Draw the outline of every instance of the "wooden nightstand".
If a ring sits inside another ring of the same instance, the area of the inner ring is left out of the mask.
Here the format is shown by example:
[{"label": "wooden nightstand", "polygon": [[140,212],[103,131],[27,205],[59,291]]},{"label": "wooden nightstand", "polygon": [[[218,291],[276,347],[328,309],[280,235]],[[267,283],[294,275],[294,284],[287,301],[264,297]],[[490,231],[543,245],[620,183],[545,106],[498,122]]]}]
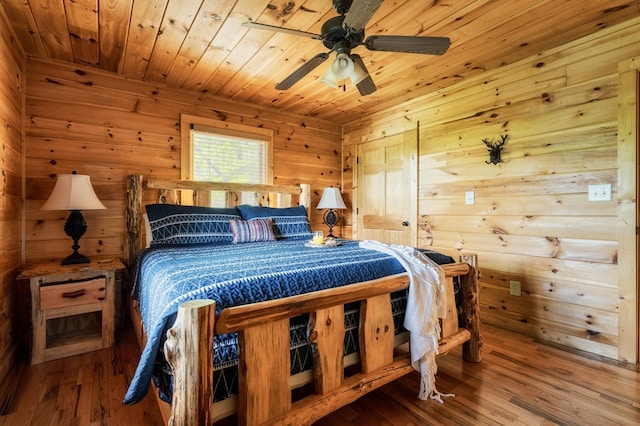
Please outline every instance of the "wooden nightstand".
[{"label": "wooden nightstand", "polygon": [[119,259],[111,258],[93,258],[90,264],[69,265],[63,266],[52,262],[36,264],[26,268],[19,274],[18,279],[29,279],[32,304],[32,326],[33,330],[31,364],[36,364],[51,360],[105,348],[114,344],[115,290],[116,271],[125,268]]}]

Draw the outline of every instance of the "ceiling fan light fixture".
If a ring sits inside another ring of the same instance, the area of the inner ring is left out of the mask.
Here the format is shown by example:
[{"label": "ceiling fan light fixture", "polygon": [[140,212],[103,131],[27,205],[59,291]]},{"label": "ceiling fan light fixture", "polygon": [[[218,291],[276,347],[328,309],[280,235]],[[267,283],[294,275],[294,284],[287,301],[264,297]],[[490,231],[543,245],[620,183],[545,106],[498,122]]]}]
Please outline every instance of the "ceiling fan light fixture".
[{"label": "ceiling fan light fixture", "polygon": [[287,77],[274,87],[278,90],[287,90],[328,58],[331,53],[336,52],[336,57],[320,81],[334,88],[339,88],[340,81],[349,78],[357,88],[362,97],[374,93],[377,88],[360,55],[350,53],[352,48],[363,46],[372,51],[381,51],[435,55],[443,55],[450,48],[451,40],[447,37],[405,36],[399,35],[372,35],[364,39],[364,29],[385,0],[333,0],[334,9],[340,14],[328,19],[322,25],[320,34],[253,22],[246,22],[241,25],[246,27],[280,32],[320,40],[329,51],[325,53],[321,53],[306,61]]},{"label": "ceiling fan light fixture", "polygon": [[339,80],[332,70],[333,69],[330,65],[324,75],[320,80],[323,83],[335,89],[339,89]]},{"label": "ceiling fan light fixture", "polygon": [[369,76],[368,72],[360,66],[360,64],[354,62],[354,69],[350,77],[352,84],[356,85]]},{"label": "ceiling fan light fixture", "polygon": [[333,62],[330,67],[331,71],[335,76],[339,80],[344,79],[348,77],[353,73],[354,69],[354,64],[352,59],[348,55],[348,54],[343,52],[338,54]]}]

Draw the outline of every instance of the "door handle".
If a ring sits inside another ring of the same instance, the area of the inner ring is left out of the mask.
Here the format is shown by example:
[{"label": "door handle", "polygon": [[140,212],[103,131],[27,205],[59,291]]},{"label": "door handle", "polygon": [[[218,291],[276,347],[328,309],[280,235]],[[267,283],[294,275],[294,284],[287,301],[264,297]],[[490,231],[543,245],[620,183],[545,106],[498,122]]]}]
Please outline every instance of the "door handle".
[{"label": "door handle", "polygon": [[404,227],[408,227],[409,225],[409,221],[405,221],[407,220],[404,221],[400,224]]}]

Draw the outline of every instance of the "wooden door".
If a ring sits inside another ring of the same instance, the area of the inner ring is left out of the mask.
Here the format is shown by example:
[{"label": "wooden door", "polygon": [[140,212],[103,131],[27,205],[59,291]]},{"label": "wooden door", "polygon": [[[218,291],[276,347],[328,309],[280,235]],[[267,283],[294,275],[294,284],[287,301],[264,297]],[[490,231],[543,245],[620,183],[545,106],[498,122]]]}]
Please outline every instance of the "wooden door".
[{"label": "wooden door", "polygon": [[386,243],[410,245],[415,246],[417,241],[417,131],[408,131],[404,133],[366,143],[358,146],[357,177],[357,186],[354,192],[356,200],[356,228],[355,237],[360,240],[373,239]]}]

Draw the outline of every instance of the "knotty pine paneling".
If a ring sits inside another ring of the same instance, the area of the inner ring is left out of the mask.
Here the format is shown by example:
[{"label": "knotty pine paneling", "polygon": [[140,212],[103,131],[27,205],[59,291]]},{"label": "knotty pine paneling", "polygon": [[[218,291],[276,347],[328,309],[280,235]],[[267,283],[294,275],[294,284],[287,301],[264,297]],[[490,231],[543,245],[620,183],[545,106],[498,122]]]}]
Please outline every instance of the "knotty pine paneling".
[{"label": "knotty pine paneling", "polygon": [[[455,2],[383,1],[366,26],[365,34],[389,34],[451,37],[452,44],[445,55],[408,55],[357,48],[379,89],[371,95],[362,98],[350,82],[344,90],[329,90],[317,82],[327,68],[324,64],[312,70],[290,90],[278,91],[273,87],[302,63],[325,50],[321,43],[289,34],[243,28],[241,22],[253,21],[319,34],[323,23],[336,15],[329,0],[307,0],[300,2],[257,0],[208,1],[200,0],[140,0],[53,2],[38,0],[1,0],[29,56],[63,60],[122,74],[132,78],[158,82],[266,107],[277,107],[294,113],[320,117],[342,123],[379,111],[394,109],[397,105],[451,85],[485,74],[485,70],[498,68],[536,54],[549,46],[556,46],[637,16],[639,0],[580,0],[515,2],[507,0],[459,0]],[[616,63],[612,55],[591,67],[601,76],[601,68]],[[583,69],[576,77],[589,72]]]},{"label": "knotty pine paneling", "polygon": [[[619,183],[618,132],[618,62],[640,55],[640,19],[636,19],[493,71],[486,72],[433,94],[398,105],[344,125],[344,163],[351,163],[355,145],[419,128],[419,245],[457,256],[459,252],[474,252],[480,256],[482,289],[480,295],[482,321],[608,357],[625,359],[630,343],[620,335],[620,315],[634,315],[634,312],[619,312],[620,268],[618,231],[620,223],[616,189]],[[503,164],[487,164],[488,154],[483,138],[497,142],[504,133],[510,136],[503,150]],[[587,202],[588,184],[610,183],[614,194],[611,201]],[[509,296],[509,283],[512,279],[522,283],[522,296]],[[475,191],[475,205],[465,205],[465,191]],[[345,169],[344,182],[353,182],[353,166]],[[626,257],[626,268],[635,261]]]},{"label": "knotty pine paneling", "polygon": [[15,362],[18,345],[25,340],[23,334],[27,333],[28,328],[23,325],[23,317],[18,317],[19,313],[16,307],[22,294],[14,283],[21,260],[21,203],[22,183],[23,127],[25,59],[23,51],[10,27],[4,8],[0,6],[0,58],[0,67],[3,77],[0,81],[0,141],[1,145],[0,158],[0,302],[0,375],[0,384]]},{"label": "knotty pine paneling", "polygon": [[[312,205],[317,204],[324,187],[340,185],[341,179],[341,126],[326,121],[293,115],[212,97],[205,94],[135,80],[87,67],[80,67],[56,61],[29,59],[27,65],[26,124],[26,257],[28,261],[65,257],[71,249],[71,241],[62,230],[66,212],[41,212],[39,208],[52,190],[56,175],[73,171],[90,175],[97,194],[106,206],[107,210],[83,212],[88,225],[87,234],[80,240],[81,252],[90,255],[120,255],[122,251],[124,226],[125,176],[134,172],[156,179],[180,179],[180,115],[184,113],[269,129],[274,131],[274,183],[283,184],[308,183],[312,185]],[[321,211],[312,209],[313,228],[323,228]]]}]

